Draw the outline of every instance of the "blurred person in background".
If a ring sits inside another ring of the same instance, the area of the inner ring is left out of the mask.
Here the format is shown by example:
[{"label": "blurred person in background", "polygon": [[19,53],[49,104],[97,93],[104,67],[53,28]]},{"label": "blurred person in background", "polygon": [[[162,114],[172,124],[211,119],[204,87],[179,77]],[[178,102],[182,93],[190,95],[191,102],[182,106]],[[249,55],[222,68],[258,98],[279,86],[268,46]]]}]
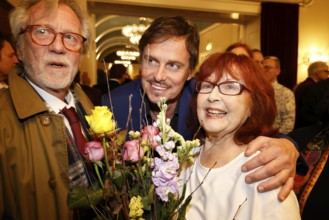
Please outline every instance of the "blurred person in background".
[{"label": "blurred person in background", "polygon": [[120,64],[113,64],[110,69],[109,72],[109,86],[110,90],[112,90],[120,86],[121,85],[125,84],[125,83],[130,81],[129,78],[127,80],[127,75],[128,75],[126,71],[126,67],[124,65]]},{"label": "blurred person in background", "polygon": [[252,52],[252,57],[263,69],[263,63],[264,57],[262,52],[258,49],[253,49]]},{"label": "blurred person in background", "polygon": [[304,99],[306,89],[310,86],[321,81],[328,79],[329,70],[328,67],[327,63],[321,61],[317,61],[310,64],[308,68],[308,76],[304,81],[297,85],[297,86],[294,91],[296,102],[296,119],[295,128],[297,128],[308,125],[303,123],[303,116],[301,111],[300,111],[302,103],[303,97]]},{"label": "blurred person in background", "polygon": [[225,51],[227,52],[231,52],[236,54],[238,55],[242,54],[248,56],[248,57],[252,57],[252,51],[250,47],[246,44],[238,42],[236,43],[234,43],[228,46]]},{"label": "blurred person in background", "polygon": [[276,119],[274,123],[274,127],[278,128],[280,133],[284,134],[288,134],[290,132],[294,129],[295,121],[295,107],[296,109],[294,93],[288,88],[277,82],[277,78],[281,72],[280,61],[277,57],[273,56],[266,56],[263,61],[263,65],[264,69],[263,73],[265,77],[272,85],[274,89],[275,100],[277,109],[277,115]]},{"label": "blurred person in background", "polygon": [[4,34],[0,32],[0,89],[3,88],[8,88],[8,76],[11,70],[19,63],[14,49],[13,49],[10,38]]}]

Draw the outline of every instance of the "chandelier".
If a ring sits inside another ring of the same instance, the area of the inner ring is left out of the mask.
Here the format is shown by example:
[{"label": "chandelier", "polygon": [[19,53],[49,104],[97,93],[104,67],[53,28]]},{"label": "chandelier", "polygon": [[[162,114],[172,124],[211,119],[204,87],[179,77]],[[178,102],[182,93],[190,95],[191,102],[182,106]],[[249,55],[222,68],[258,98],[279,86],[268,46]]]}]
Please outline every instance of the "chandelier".
[{"label": "chandelier", "polygon": [[116,50],[116,55],[122,58],[120,59],[123,60],[136,60],[136,56],[137,58],[140,54],[140,53],[136,51],[126,50],[118,50],[117,52]]},{"label": "chandelier", "polygon": [[137,24],[127,25],[122,28],[122,34],[127,37],[129,37],[131,43],[136,44],[138,44],[141,37],[144,32],[148,27],[149,26],[146,21],[146,19],[145,17],[141,17],[139,20],[139,24]]}]

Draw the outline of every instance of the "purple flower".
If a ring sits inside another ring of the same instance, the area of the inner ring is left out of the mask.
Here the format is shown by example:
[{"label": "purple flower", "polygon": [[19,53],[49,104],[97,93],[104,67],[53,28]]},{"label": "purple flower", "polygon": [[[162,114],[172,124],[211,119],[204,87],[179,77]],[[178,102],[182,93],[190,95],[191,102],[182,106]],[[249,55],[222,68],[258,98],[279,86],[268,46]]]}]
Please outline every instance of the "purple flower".
[{"label": "purple flower", "polygon": [[168,197],[169,193],[172,193],[176,195],[178,194],[178,185],[177,181],[168,181],[166,185],[164,186],[162,186],[156,187],[155,191],[158,196],[159,196],[162,201],[168,202]]},{"label": "purple flower", "polygon": [[175,148],[175,142],[171,141],[169,141],[165,143],[164,146],[166,150],[171,151]]},{"label": "purple flower", "polygon": [[[163,160],[159,158],[155,158],[154,162],[151,165],[153,169],[152,174],[152,181],[156,187],[156,194],[164,201],[168,201],[168,195],[170,192],[174,194],[178,194],[178,184],[177,171],[179,168],[179,163],[177,157],[176,157],[172,154],[173,158],[172,160],[164,161]],[[166,152],[169,153],[171,152]]]},{"label": "purple flower", "polygon": [[178,160],[175,156],[173,160],[165,161],[163,161],[159,159],[155,158],[155,166],[153,171],[155,179],[156,178],[160,178],[166,180],[164,181],[172,179],[176,176],[179,165]]},{"label": "purple flower", "polygon": [[[175,156],[173,154],[171,151],[166,150],[166,147],[163,145],[158,145],[156,148],[156,150],[162,159],[163,160],[173,160]],[[169,146],[170,148],[170,143]]]}]

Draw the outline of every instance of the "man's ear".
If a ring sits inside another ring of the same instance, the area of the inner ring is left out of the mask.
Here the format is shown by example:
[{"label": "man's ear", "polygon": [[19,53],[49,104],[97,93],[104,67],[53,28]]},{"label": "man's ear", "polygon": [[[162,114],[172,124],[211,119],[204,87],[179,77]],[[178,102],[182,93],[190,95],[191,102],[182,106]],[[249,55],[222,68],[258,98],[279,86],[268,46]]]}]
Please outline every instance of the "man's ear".
[{"label": "man's ear", "polygon": [[143,66],[142,61],[139,66],[139,70],[141,73]]},{"label": "man's ear", "polygon": [[187,80],[190,80],[193,76],[191,69],[190,71],[189,69],[188,74]]}]

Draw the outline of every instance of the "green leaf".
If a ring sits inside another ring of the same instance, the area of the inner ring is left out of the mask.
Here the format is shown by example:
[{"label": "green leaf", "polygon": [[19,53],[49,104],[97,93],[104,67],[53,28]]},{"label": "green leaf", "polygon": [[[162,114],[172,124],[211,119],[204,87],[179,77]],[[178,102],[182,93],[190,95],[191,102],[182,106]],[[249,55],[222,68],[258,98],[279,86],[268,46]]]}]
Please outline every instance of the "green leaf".
[{"label": "green leaf", "polygon": [[143,208],[143,209],[147,211],[151,211],[151,207],[153,207],[151,205],[152,201],[150,201],[148,196],[146,196],[142,198]]},{"label": "green leaf", "polygon": [[176,207],[176,201],[175,203],[177,196],[175,194],[171,193],[169,193],[168,195],[169,201],[168,199],[167,206],[168,212],[170,212],[170,213],[174,211],[175,211]]},{"label": "green leaf", "polygon": [[122,132],[121,130],[117,136],[116,142],[118,146],[119,144],[119,146],[123,145],[126,139],[127,134],[127,130],[122,130]]},{"label": "green leaf", "polygon": [[103,166],[103,165],[102,161],[96,161],[93,163],[97,164],[101,169]]},{"label": "green leaf", "polygon": [[148,198],[151,202],[152,201],[154,196],[155,186],[154,184],[151,184],[149,190]]},{"label": "green leaf", "polygon": [[191,201],[192,197],[192,195],[189,195],[183,204],[180,208],[178,214],[177,220],[185,220],[186,211],[188,206]]},{"label": "green leaf", "polygon": [[85,208],[89,208],[91,205],[96,206],[103,198],[103,190],[101,189],[95,190],[87,189],[83,187],[73,187],[69,192],[67,200],[68,205],[70,209]]},{"label": "green leaf", "polygon": [[112,179],[114,184],[121,189],[123,185],[124,181],[123,174],[122,176],[122,171],[120,170],[114,170]]},{"label": "green leaf", "polygon": [[[179,198],[171,208],[173,209],[171,210],[177,210],[178,208],[178,215],[176,220],[185,220],[186,211],[188,206],[192,199],[192,194],[189,195],[186,199],[182,205],[181,204],[183,201],[185,197],[186,191],[186,183],[184,183],[181,197]],[[172,215],[171,217],[173,217]]]},{"label": "green leaf", "polygon": [[185,197],[186,191],[186,187],[187,189],[186,183],[184,183],[183,188],[181,195],[181,197],[177,200],[173,206],[173,210],[177,209],[179,206],[183,201]]}]

